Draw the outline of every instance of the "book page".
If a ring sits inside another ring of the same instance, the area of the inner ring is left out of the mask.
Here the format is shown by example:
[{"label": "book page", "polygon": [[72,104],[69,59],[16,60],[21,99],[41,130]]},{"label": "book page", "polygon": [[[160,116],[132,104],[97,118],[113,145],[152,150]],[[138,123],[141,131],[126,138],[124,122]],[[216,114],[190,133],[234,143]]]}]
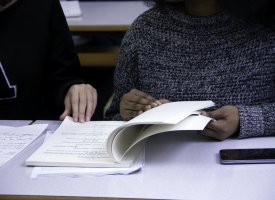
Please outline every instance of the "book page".
[{"label": "book page", "polygon": [[14,127],[0,126],[0,167],[1,167],[7,162],[14,157],[30,144],[46,129],[48,125],[46,124],[40,124],[38,125],[30,125],[18,127]]},{"label": "book page", "polygon": [[67,117],[60,126],[48,140],[36,151],[26,161],[26,165],[45,166],[67,166],[90,167],[114,167],[118,165],[108,154],[106,147],[107,138],[114,129],[126,122],[120,121],[92,121],[84,123],[77,123],[73,122],[72,118]]},{"label": "book page", "polygon": [[176,124],[178,123],[193,113],[197,113],[193,111],[196,111],[211,107],[215,105],[212,101],[180,101],[176,102],[173,102],[167,103],[149,110],[134,118],[126,123],[125,126],[136,124]]},{"label": "book page", "polygon": [[208,117],[201,115],[191,115],[177,124],[164,124],[146,125],[144,126],[138,125],[127,128],[117,134],[113,142],[112,150],[114,159],[120,161],[128,152],[128,151],[133,149],[134,147],[134,151],[141,149],[142,143],[146,142],[146,139],[153,135],[160,133],[175,131],[182,131],[199,130],[203,130],[205,127],[212,119]]},{"label": "book page", "polygon": [[[139,140],[139,133],[141,128],[143,128],[138,125],[151,125],[155,124],[161,128],[160,124],[165,125],[166,129],[161,131],[164,132],[169,127],[173,127],[189,117],[190,115],[199,113],[198,110],[214,106],[215,104],[211,101],[180,101],[176,102],[172,102],[164,104],[147,111],[127,122],[113,131],[113,133],[108,137],[107,147],[109,155],[112,155],[115,160],[120,160],[123,156],[127,150],[135,140]],[[190,130],[200,130],[200,127],[196,124],[188,123],[186,122],[181,128],[186,130],[184,126]],[[194,129],[189,129],[192,128],[192,124]],[[172,126],[167,126],[170,124]]]},{"label": "book page", "polygon": [[131,167],[109,168],[90,168],[92,167],[87,168],[79,167],[34,167],[31,174],[31,178],[41,178],[48,177],[46,178],[60,177],[73,178],[101,176],[110,175],[128,175],[136,172],[143,169],[145,158],[145,149],[143,149],[139,154],[135,160]]}]

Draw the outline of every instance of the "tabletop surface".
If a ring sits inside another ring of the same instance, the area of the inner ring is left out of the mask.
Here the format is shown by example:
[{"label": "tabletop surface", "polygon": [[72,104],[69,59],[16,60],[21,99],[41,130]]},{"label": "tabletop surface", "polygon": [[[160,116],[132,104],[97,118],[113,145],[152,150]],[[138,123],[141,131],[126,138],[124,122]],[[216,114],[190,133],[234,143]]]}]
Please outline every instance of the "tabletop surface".
[{"label": "tabletop surface", "polygon": [[5,126],[14,126],[14,127],[27,125],[33,122],[32,120],[0,120],[0,125]]},{"label": "tabletop surface", "polygon": [[[234,199],[243,200],[273,200],[275,195],[274,184],[275,186],[275,164],[225,165],[220,164],[218,153],[220,149],[227,148],[253,148],[274,147],[275,141],[275,137],[269,137],[245,139],[231,139],[221,142],[208,139],[195,133],[180,132],[182,133],[165,133],[154,136],[146,143],[146,159],[144,168],[138,172],[127,176],[121,175],[117,175],[86,177],[78,178],[58,177],[31,179],[30,176],[32,168],[24,166],[24,162],[30,155],[43,141],[43,135],[19,155],[10,161],[0,169],[0,195],[34,195],[57,196],[98,197],[129,198],[154,199],[176,199],[213,200],[217,199],[230,200]],[[50,123],[49,130],[54,130],[61,122],[39,121],[39,123]]]},{"label": "tabletop surface", "polygon": [[142,1],[95,1],[93,2],[80,2],[80,7],[82,12],[82,16],[78,18],[67,18],[67,23],[68,21],[69,26],[88,26],[92,27],[103,26],[112,26],[110,27],[119,26],[128,26],[141,14],[150,8]]}]

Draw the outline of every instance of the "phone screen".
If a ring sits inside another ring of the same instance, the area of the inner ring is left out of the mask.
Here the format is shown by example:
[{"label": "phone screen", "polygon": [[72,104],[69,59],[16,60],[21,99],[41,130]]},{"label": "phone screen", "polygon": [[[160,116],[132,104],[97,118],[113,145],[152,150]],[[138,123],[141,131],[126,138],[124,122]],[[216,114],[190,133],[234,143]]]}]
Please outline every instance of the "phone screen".
[{"label": "phone screen", "polygon": [[224,149],[220,150],[220,159],[222,164],[244,164],[263,163],[275,163],[275,148],[260,148],[258,149]]}]

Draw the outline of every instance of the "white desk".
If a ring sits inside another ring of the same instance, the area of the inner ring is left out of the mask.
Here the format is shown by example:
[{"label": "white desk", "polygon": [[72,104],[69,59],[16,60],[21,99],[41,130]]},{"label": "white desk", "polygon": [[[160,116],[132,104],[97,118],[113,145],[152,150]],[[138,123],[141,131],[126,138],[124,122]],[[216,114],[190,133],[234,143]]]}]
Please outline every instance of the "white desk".
[{"label": "white desk", "polygon": [[71,31],[82,31],[80,32],[89,31],[102,31],[106,32],[111,31],[126,31],[131,23],[137,18],[140,14],[149,9],[143,1],[97,1],[93,2],[80,2],[80,7],[83,15],[79,18],[68,18],[67,21],[69,25]]},{"label": "white desk", "polygon": [[[206,139],[201,136],[194,134],[163,134],[154,137],[146,144],[146,164],[142,171],[131,175],[125,176],[118,175],[86,178],[52,178],[30,179],[31,168],[24,167],[24,161],[42,142],[42,137],[27,149],[19,156],[0,169],[0,195],[38,195],[53,196],[96,197],[134,198],[165,199],[211,200],[274,200],[275,194],[274,186],[275,184],[275,164],[247,165],[220,165],[218,157],[218,153],[221,148],[230,148],[275,147],[275,137],[246,139],[244,140],[231,139],[221,142]],[[1,200],[5,196],[0,196]]]},{"label": "white desk", "polygon": [[9,126],[13,126],[15,127],[27,125],[33,122],[31,121],[33,120],[0,120],[0,125]]}]

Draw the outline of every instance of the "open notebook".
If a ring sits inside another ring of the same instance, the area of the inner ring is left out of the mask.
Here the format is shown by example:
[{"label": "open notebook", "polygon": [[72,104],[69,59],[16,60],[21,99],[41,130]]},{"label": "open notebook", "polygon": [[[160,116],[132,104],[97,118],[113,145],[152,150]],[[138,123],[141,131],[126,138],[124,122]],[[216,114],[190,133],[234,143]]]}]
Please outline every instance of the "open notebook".
[{"label": "open notebook", "polygon": [[212,119],[199,114],[199,110],[214,106],[213,101],[183,101],[181,102],[175,102],[167,103],[147,111],[127,122],[121,121],[92,121],[84,123],[75,123],[69,116],[64,120],[60,126],[47,141],[26,160],[26,165],[35,166],[54,166],[87,167],[130,167],[143,147],[147,139],[155,134],[167,132],[193,130],[202,130],[209,122]]}]

